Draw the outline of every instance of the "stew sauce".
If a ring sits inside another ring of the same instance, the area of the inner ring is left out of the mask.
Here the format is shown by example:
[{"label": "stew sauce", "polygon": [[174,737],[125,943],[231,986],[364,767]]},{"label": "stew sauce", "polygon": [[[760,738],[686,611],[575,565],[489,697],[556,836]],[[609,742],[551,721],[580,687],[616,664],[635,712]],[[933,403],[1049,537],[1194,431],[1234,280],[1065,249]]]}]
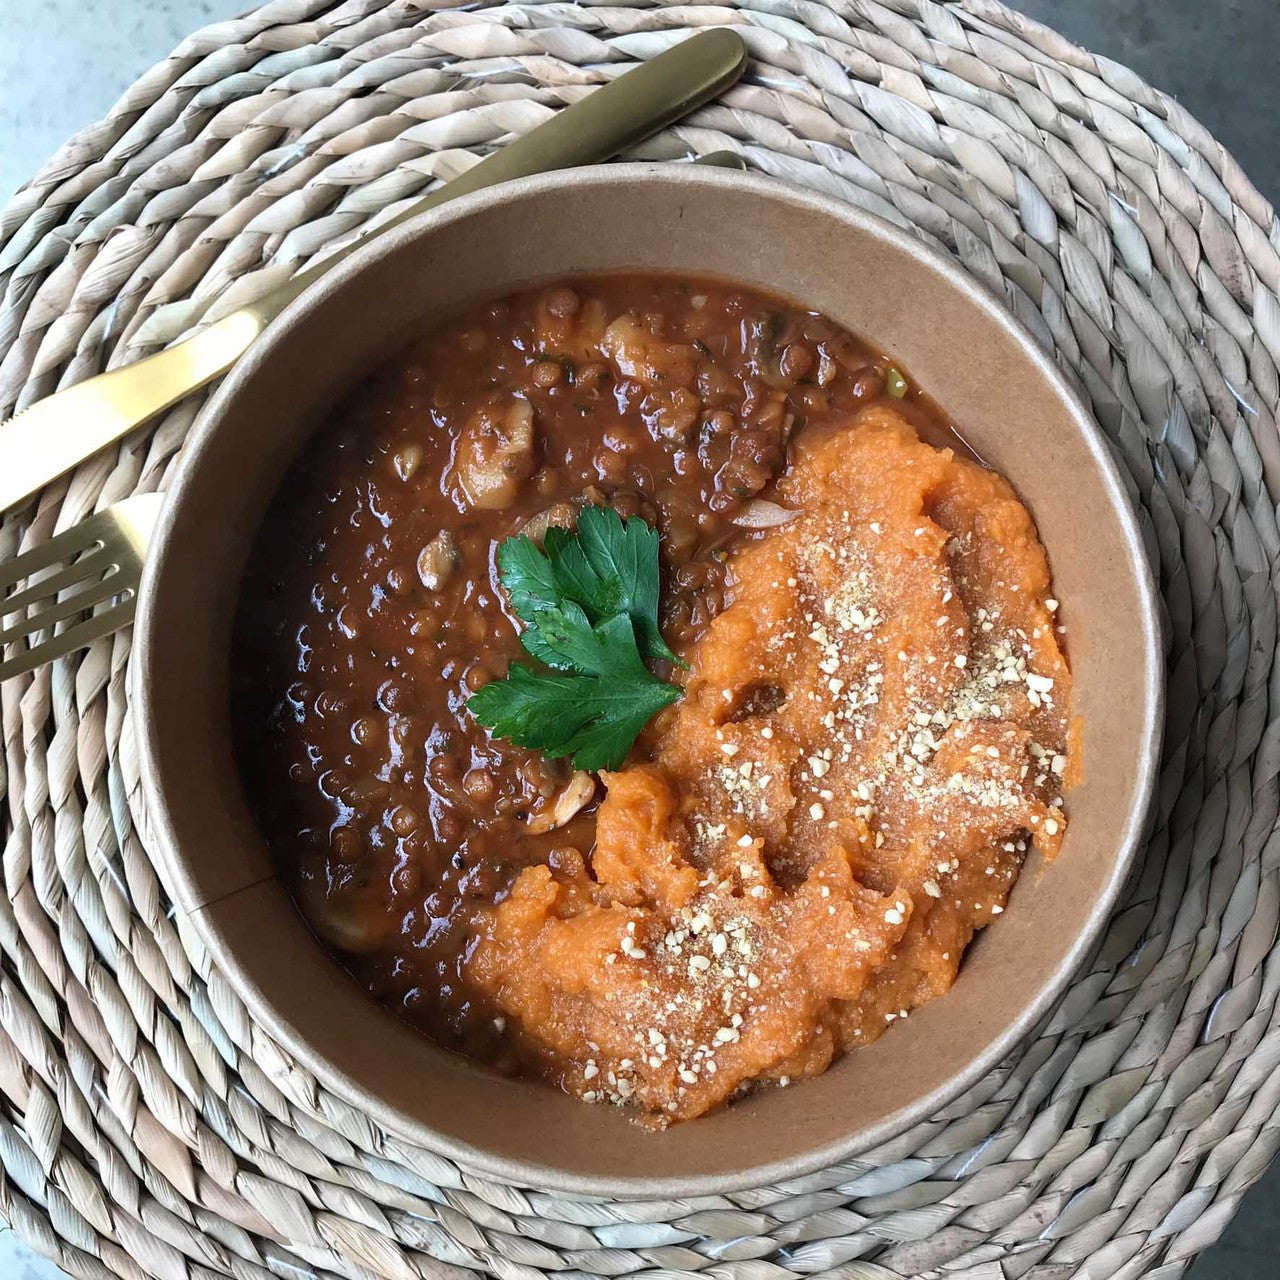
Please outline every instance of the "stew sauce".
[{"label": "stew sauce", "polygon": [[[1050,853],[1061,841],[1069,673],[1058,643],[1047,563],[1028,515],[1004,481],[975,464],[941,413],[878,354],[822,317],[717,281],[615,275],[534,289],[475,310],[417,342],[341,404],[291,472],[268,516],[246,575],[233,654],[233,721],[246,787],[280,868],[315,930],[377,999],[442,1043],[507,1071],[539,1075],[590,1101],[628,1102],[656,1120],[695,1116],[761,1078],[784,1083],[817,1070],[950,985],[970,935],[1001,911],[1032,832]],[[689,664],[684,699],[649,727],[624,770],[600,780],[486,733],[464,708],[469,695],[524,655],[497,576],[496,548],[508,536],[571,523],[587,503],[642,517],[661,531],[664,638]]]}]

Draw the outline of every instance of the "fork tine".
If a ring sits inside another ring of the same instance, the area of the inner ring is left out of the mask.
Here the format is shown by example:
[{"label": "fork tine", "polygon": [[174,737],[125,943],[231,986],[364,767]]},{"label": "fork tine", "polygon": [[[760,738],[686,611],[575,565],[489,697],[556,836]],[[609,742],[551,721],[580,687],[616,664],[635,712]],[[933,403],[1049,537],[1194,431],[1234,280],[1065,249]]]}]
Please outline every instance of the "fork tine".
[{"label": "fork tine", "polygon": [[0,616],[21,610],[43,599],[51,599],[64,590],[110,569],[118,567],[111,548],[105,546],[82,557],[67,568],[51,575],[22,590],[0,598]]},{"label": "fork tine", "polygon": [[[11,617],[16,620],[0,634],[0,680],[22,673],[82,648],[133,620],[147,545],[164,500],[160,493],[133,494],[0,566],[0,619]],[[30,582],[30,576],[48,569],[44,581]],[[5,646],[12,646],[12,654],[4,660]],[[26,578],[24,587],[6,594]],[[45,638],[32,643],[32,638],[43,633]]]},{"label": "fork tine", "polygon": [[136,592],[137,582],[118,570],[83,590],[42,610],[21,617],[19,621],[0,632],[0,646],[13,644],[35,632],[48,629],[54,624],[128,592]]},{"label": "fork tine", "polygon": [[92,549],[105,541],[105,536],[114,525],[108,508],[0,565],[0,593],[7,592],[21,580],[40,570],[69,559],[81,552]]},{"label": "fork tine", "polygon": [[22,649],[12,658],[0,662],[0,681],[25,673],[82,648],[126,625],[133,620],[136,610],[136,595],[130,595],[126,600],[68,628],[56,636],[27,649]]}]

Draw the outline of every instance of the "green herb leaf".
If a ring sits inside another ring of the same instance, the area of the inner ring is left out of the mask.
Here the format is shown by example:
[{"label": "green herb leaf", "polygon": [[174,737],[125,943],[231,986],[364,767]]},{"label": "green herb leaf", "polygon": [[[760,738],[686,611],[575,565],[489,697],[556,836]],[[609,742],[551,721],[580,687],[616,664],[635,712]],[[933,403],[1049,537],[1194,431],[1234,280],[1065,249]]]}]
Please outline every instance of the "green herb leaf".
[{"label": "green herb leaf", "polygon": [[506,538],[500,545],[497,556],[501,581],[508,594],[512,607],[522,621],[528,623],[539,609],[553,606],[561,595],[553,567],[538,546],[528,536]]},{"label": "green herb leaf", "polygon": [[571,672],[539,673],[522,664],[512,664],[505,679],[482,686],[467,702],[476,719],[497,735],[556,758],[572,754],[575,767],[589,771],[616,768],[623,763],[636,737],[656,712],[680,696],[681,689],[658,680],[643,666],[630,619],[622,613],[591,629],[580,608],[544,615],[545,634],[562,655],[571,655],[579,669]]},{"label": "green herb leaf", "polygon": [[572,601],[566,601],[561,607],[540,610],[535,624],[529,626],[520,636],[524,647],[535,657],[558,669],[593,675],[603,675],[609,673],[611,657],[617,663],[623,663],[630,655],[624,651],[624,645],[635,651],[634,632],[628,624],[625,641],[617,639],[607,628],[619,621],[630,622],[623,614],[616,615],[594,629],[582,608]]},{"label": "green herb leaf", "polygon": [[498,559],[502,582],[510,595],[512,607],[528,628],[537,627],[540,613],[567,600],[580,605],[593,625],[617,613],[626,613],[632,621],[644,656],[679,662],[662,638],[657,619],[660,582],[658,532],[636,516],[625,521],[611,508],[591,506],[580,512],[575,532],[555,527],[547,529],[542,552],[527,538],[509,539],[500,546]]},{"label": "green herb leaf", "polygon": [[590,770],[619,767],[645,724],[656,712],[680,696],[681,690],[654,677],[644,665],[644,656],[679,661],[661,638],[657,617],[659,587],[658,534],[639,517],[624,521],[611,509],[590,506],[580,513],[576,531],[548,528],[542,550],[527,537],[507,539],[498,550],[500,577],[516,614],[526,626],[520,639],[527,652],[556,670],[544,674],[518,663],[511,666],[505,679],[483,686],[467,702],[476,719],[497,735],[555,757],[573,754],[575,767]]}]

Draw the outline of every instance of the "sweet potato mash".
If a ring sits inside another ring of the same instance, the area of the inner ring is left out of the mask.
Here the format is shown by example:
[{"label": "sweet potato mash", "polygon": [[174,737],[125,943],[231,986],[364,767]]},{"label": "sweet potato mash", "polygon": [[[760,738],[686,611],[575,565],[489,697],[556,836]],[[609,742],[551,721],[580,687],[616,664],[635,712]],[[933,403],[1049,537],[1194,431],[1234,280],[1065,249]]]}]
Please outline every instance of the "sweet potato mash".
[{"label": "sweet potato mash", "polygon": [[893,412],[873,411],[803,448],[777,491],[801,516],[738,552],[731,562],[732,600],[693,649],[686,696],[654,733],[646,761],[606,776],[590,873],[583,859],[525,869],[479,930],[469,972],[572,1090],[585,1098],[631,1101],[656,1116],[696,1117],[757,1079],[786,1082],[823,1071],[835,1055],[878,1038],[893,1021],[950,986],[971,935],[1002,910],[1031,833],[1045,851],[1056,851],[1065,825],[1061,798],[1069,673],[1055,638],[1046,559],[1026,511],[1001,477],[926,444]]},{"label": "sweet potato mash", "polygon": [[[417,345],[343,407],[282,490],[245,581],[234,668],[233,708],[244,774],[268,838],[314,929],[382,1002],[447,1045],[505,1070],[538,1076],[590,1102],[624,1104],[652,1125],[696,1117],[755,1084],[788,1085],[875,1038],[952,984],[971,936],[1001,912],[1031,841],[1052,856],[1063,839],[1070,683],[1046,558],[1029,515],[1006,482],[971,458],[939,412],[887,360],[823,318],[730,286],[660,277],[614,277],[540,289],[488,306]],[[521,658],[517,621],[498,574],[497,548],[511,535],[573,525],[585,503],[639,516],[661,533],[661,632],[688,668],[656,664],[684,695],[649,724],[620,769],[593,774],[485,731],[466,701]]]}]

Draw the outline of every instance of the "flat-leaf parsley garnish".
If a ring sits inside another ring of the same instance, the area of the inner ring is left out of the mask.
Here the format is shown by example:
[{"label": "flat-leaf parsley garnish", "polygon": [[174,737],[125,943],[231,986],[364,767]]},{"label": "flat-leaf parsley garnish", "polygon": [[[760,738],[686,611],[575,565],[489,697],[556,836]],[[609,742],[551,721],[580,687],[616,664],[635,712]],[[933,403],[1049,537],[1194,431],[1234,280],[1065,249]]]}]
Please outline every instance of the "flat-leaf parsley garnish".
[{"label": "flat-leaf parsley garnish", "polygon": [[575,531],[548,528],[542,550],[528,537],[507,538],[497,552],[500,579],[524,628],[520,641],[530,654],[554,670],[544,672],[513,662],[505,679],[488,683],[471,696],[467,704],[477,721],[499,736],[554,758],[572,754],[575,767],[589,771],[620,767],[640,731],[655,713],[678,698],[682,690],[655,677],[644,664],[644,657],[678,661],[661,636],[657,617],[660,582],[658,533],[637,516],[624,521],[613,509],[592,506],[581,511]]}]

